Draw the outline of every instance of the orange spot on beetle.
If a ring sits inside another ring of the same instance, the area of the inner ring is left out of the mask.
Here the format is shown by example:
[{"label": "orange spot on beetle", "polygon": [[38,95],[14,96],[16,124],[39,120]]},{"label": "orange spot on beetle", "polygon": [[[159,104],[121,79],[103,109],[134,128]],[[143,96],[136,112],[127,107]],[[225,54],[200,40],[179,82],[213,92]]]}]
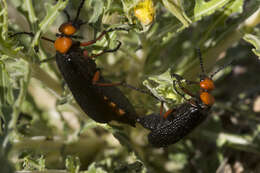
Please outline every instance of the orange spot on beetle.
[{"label": "orange spot on beetle", "polygon": [[173,109],[169,109],[168,111],[164,113],[163,117],[166,119],[173,111]]},{"label": "orange spot on beetle", "polygon": [[110,106],[113,108],[117,107],[115,106],[117,105],[113,102],[110,102],[109,105]]},{"label": "orange spot on beetle", "polygon": [[118,115],[122,116],[123,115],[126,113],[123,109],[119,109],[118,111]]},{"label": "orange spot on beetle", "polygon": [[74,34],[77,30],[71,23],[65,23],[63,24],[59,27],[59,31],[64,34],[69,36]]},{"label": "orange spot on beetle", "polygon": [[97,83],[100,77],[100,71],[96,71],[92,79],[92,83],[95,84],[96,84],[96,81]]},{"label": "orange spot on beetle", "polygon": [[57,51],[63,54],[64,54],[69,50],[72,45],[72,39],[68,37],[60,37],[56,39],[54,45],[54,46],[56,50]]},{"label": "orange spot on beetle", "polygon": [[206,78],[200,82],[200,88],[204,89],[205,90],[210,91],[215,89],[215,86],[213,80],[209,78]]},{"label": "orange spot on beetle", "polygon": [[213,105],[215,101],[214,97],[209,93],[207,92],[204,92],[200,93],[200,98],[203,103],[209,106]]}]

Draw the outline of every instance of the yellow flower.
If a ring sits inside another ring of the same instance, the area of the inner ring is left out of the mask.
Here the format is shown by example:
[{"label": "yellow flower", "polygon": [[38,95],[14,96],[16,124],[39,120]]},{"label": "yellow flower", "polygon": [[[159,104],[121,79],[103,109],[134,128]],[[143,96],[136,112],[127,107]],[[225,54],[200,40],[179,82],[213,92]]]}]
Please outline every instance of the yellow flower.
[{"label": "yellow flower", "polygon": [[151,0],[143,0],[138,3],[134,9],[134,14],[138,19],[139,20],[140,20],[142,24],[147,25],[151,24],[154,18],[155,13],[154,4],[153,6],[153,1]]}]

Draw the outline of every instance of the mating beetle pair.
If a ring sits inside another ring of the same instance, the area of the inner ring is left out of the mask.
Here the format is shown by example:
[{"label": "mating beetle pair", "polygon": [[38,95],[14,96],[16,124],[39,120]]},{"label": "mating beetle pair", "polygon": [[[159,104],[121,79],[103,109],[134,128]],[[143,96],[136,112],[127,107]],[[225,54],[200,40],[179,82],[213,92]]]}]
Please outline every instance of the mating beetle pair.
[{"label": "mating beetle pair", "polygon": [[[42,39],[52,42],[57,52],[56,55],[56,62],[63,77],[77,102],[87,115],[96,121],[102,123],[106,123],[112,120],[114,120],[134,126],[137,121],[139,123],[145,128],[152,130],[148,137],[149,143],[156,147],[165,147],[178,141],[189,133],[202,122],[207,117],[209,110],[214,102],[214,98],[209,92],[214,89],[212,78],[216,73],[215,73],[209,77],[206,76],[203,66],[201,56],[200,57],[201,67],[203,75],[199,84],[201,89],[199,96],[195,96],[182,86],[181,81],[183,79],[180,75],[172,74],[176,79],[173,84],[176,93],[182,96],[187,101],[178,107],[172,110],[167,111],[162,117],[160,114],[153,114],[143,117],[139,117],[132,105],[121,91],[114,86],[122,85],[122,83],[111,83],[102,77],[99,70],[96,65],[95,58],[107,52],[113,52],[119,49],[121,43],[114,49],[103,50],[102,52],[98,54],[88,55],[88,52],[80,47],[88,46],[93,44],[107,33],[116,30],[126,30],[122,28],[115,28],[102,32],[96,39],[86,42],[81,42],[73,40],[80,37],[74,35],[81,25],[86,24],[78,19],[80,14],[81,9],[84,4],[85,0],[82,0],[78,8],[76,17],[71,22],[69,14],[65,11],[68,21],[59,27],[60,34],[56,34],[58,38],[54,41],[44,37]],[[178,88],[192,97],[189,101],[182,93],[178,91]],[[26,34],[33,36],[33,33],[20,32],[13,35]],[[188,81],[186,83],[194,84],[198,84],[198,82]]]}]

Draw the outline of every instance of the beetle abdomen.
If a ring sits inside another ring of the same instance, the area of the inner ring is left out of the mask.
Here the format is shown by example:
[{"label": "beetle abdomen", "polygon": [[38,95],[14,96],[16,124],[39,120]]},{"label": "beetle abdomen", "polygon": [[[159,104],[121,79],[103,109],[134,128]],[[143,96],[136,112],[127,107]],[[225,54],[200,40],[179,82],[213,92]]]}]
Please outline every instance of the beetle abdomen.
[{"label": "beetle abdomen", "polygon": [[183,104],[179,107],[169,115],[167,119],[164,119],[161,115],[157,114],[152,114],[138,119],[138,122],[144,127],[151,130],[151,131],[148,136],[148,140],[150,144],[151,144],[155,147],[165,147],[171,144],[174,144],[187,135],[195,128],[204,121],[204,120],[207,116],[207,111],[205,111],[199,107],[195,107],[189,104]]}]

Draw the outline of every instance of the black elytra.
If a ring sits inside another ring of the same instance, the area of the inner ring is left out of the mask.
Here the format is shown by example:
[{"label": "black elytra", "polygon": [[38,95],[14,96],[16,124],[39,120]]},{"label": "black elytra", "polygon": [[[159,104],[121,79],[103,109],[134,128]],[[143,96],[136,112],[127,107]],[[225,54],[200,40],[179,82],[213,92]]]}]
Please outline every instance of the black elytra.
[{"label": "black elytra", "polygon": [[[122,43],[119,42],[118,46],[114,49],[103,50],[101,53],[90,56],[80,47],[91,45],[101,38],[107,33],[116,30],[127,30],[123,28],[118,28],[110,29],[101,33],[100,36],[93,40],[84,43],[74,40],[81,37],[72,35],[80,28],[80,26],[86,23],[78,19],[81,10],[84,4],[85,0],[82,0],[78,8],[76,16],[74,20],[70,20],[70,17],[67,11],[64,12],[67,16],[68,22],[61,25],[59,31],[65,33],[56,34],[58,38],[56,41],[43,37],[40,38],[49,41],[58,45],[59,50],[63,49],[58,39],[62,41],[68,41],[68,49],[64,49],[64,53],[62,51],[58,51],[56,47],[56,62],[61,73],[64,79],[76,101],[85,113],[94,120],[101,123],[107,123],[113,120],[133,126],[135,126],[136,120],[138,116],[132,105],[124,94],[112,83],[104,79],[100,74],[97,82],[95,79],[96,74],[99,70],[96,65],[95,58],[105,53],[117,51]],[[11,35],[14,36],[21,34],[25,34],[30,36],[34,36],[34,33],[23,32],[22,32]],[[71,34],[66,34],[64,28],[68,26],[74,30],[68,32]]]},{"label": "black elytra", "polygon": [[151,130],[148,136],[148,140],[151,145],[155,147],[166,147],[177,142],[187,135],[192,131],[200,124],[205,120],[208,114],[210,107],[204,107],[204,105],[199,103],[193,104],[187,103],[183,103],[172,112],[167,118],[163,118],[160,114],[152,114],[137,119],[137,122],[141,124],[145,128]]}]

